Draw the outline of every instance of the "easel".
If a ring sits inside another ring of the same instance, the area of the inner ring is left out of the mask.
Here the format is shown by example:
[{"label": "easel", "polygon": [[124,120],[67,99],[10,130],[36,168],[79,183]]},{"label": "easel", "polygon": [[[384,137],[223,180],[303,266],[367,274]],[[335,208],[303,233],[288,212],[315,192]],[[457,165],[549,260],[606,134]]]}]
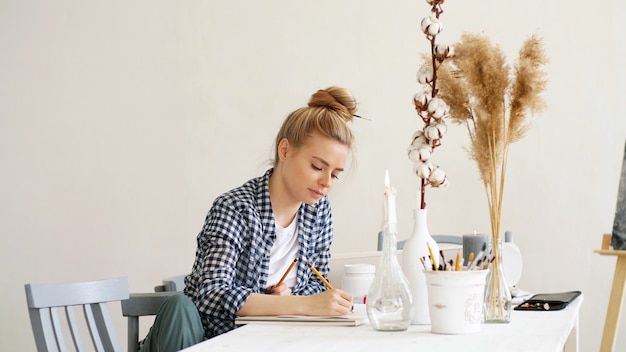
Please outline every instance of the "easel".
[{"label": "easel", "polygon": [[604,234],[602,240],[602,249],[593,251],[602,255],[610,255],[617,256],[617,260],[613,280],[604,328],[600,350],[602,352],[612,352],[614,348],[616,336],[616,331],[619,323],[626,279],[626,250],[611,250],[609,247],[611,240],[611,234]]}]

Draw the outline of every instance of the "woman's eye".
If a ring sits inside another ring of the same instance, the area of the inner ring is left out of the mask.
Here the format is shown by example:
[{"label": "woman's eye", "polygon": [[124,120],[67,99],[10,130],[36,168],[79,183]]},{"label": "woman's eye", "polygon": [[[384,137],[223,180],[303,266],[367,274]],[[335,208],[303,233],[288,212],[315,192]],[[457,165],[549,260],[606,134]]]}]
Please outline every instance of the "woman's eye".
[{"label": "woman's eye", "polygon": [[[311,167],[316,171],[324,171],[324,167],[320,167],[314,164],[311,164]],[[339,179],[339,174],[337,173],[331,173],[331,177],[334,179]]]}]

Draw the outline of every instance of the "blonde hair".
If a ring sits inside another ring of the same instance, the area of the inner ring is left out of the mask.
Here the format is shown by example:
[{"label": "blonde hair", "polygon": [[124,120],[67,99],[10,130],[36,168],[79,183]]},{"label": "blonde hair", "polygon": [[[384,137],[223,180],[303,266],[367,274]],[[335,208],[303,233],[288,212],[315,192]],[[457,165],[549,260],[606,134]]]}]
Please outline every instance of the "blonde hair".
[{"label": "blonde hair", "polygon": [[318,133],[323,136],[330,138],[352,149],[354,137],[347,123],[353,120],[354,115],[357,110],[358,103],[348,90],[338,87],[330,87],[323,90],[319,90],[311,96],[307,106],[293,111],[285,120],[276,136],[275,143],[275,157],[273,162],[275,167],[279,159],[277,147],[282,139],[285,138],[294,146],[298,148],[305,144],[308,138],[313,134]]}]

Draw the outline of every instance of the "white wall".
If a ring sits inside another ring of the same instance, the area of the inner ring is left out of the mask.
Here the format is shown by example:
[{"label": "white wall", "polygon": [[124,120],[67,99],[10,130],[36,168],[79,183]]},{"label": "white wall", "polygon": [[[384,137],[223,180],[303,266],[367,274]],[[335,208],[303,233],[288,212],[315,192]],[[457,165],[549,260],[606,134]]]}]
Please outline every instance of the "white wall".
[{"label": "white wall", "polygon": [[[310,1],[275,0],[149,1],[0,0],[0,266],[2,297],[0,304],[0,350],[34,350],[23,292],[23,283],[71,281],[129,275],[132,291],[149,291],[164,276],[189,272],[193,259],[196,237],[213,197],[265,171],[276,129],[290,111],[304,105],[314,90],[336,84],[350,88],[360,102],[360,113],[373,121],[354,121],[358,141],[357,167],[343,177],[331,196],[336,222],[335,253],[374,250],[380,219],[384,170],[388,168],[398,195],[400,239],[408,236],[417,183],[404,152],[413,131],[420,126],[410,100],[418,88],[414,78],[418,67],[418,54],[429,49],[419,30],[419,21],[428,13],[425,1],[326,0]],[[484,1],[447,1],[442,19],[446,25],[440,40],[452,43],[465,31],[485,31],[513,60],[524,38],[535,32],[544,38],[549,58],[548,110],[537,118],[529,135],[511,148],[503,214],[503,228],[512,230],[524,256],[524,272],[519,287],[535,293],[581,289],[586,297],[581,313],[581,351],[594,351],[599,346],[615,260],[592,253],[600,246],[602,234],[611,231],[626,130],[626,69],[626,2],[619,0],[594,1]],[[466,158],[467,132],[454,125],[434,159],[448,172],[450,188],[427,191],[430,232],[456,234],[488,230],[486,199],[473,161]],[[118,333],[125,339],[125,322],[119,318]],[[617,349],[626,349],[626,338],[619,337]],[[626,326],[619,327],[620,335],[626,335]]]}]

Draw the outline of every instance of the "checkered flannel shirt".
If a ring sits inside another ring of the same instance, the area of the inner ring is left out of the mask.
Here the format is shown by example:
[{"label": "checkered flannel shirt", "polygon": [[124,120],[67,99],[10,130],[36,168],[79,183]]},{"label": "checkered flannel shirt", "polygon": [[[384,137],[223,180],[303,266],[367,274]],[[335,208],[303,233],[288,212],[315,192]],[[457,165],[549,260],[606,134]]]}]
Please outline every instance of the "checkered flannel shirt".
[{"label": "checkered flannel shirt", "polygon": [[[251,293],[262,293],[267,286],[270,250],[276,238],[274,217],[270,201],[268,181],[273,169],[269,169],[263,176],[255,178],[217,198],[206,216],[205,223],[197,238],[197,251],[191,274],[186,277],[185,293],[197,305],[205,331],[205,338],[210,338],[229,331],[235,328],[234,320],[238,312]],[[313,205],[303,204],[297,213],[299,247],[298,251],[297,282],[291,293],[295,295],[312,295],[326,290],[325,285],[307,268],[307,262],[313,263],[323,276],[327,276],[329,270],[330,248],[332,240],[332,221],[331,208],[326,196]]]}]

